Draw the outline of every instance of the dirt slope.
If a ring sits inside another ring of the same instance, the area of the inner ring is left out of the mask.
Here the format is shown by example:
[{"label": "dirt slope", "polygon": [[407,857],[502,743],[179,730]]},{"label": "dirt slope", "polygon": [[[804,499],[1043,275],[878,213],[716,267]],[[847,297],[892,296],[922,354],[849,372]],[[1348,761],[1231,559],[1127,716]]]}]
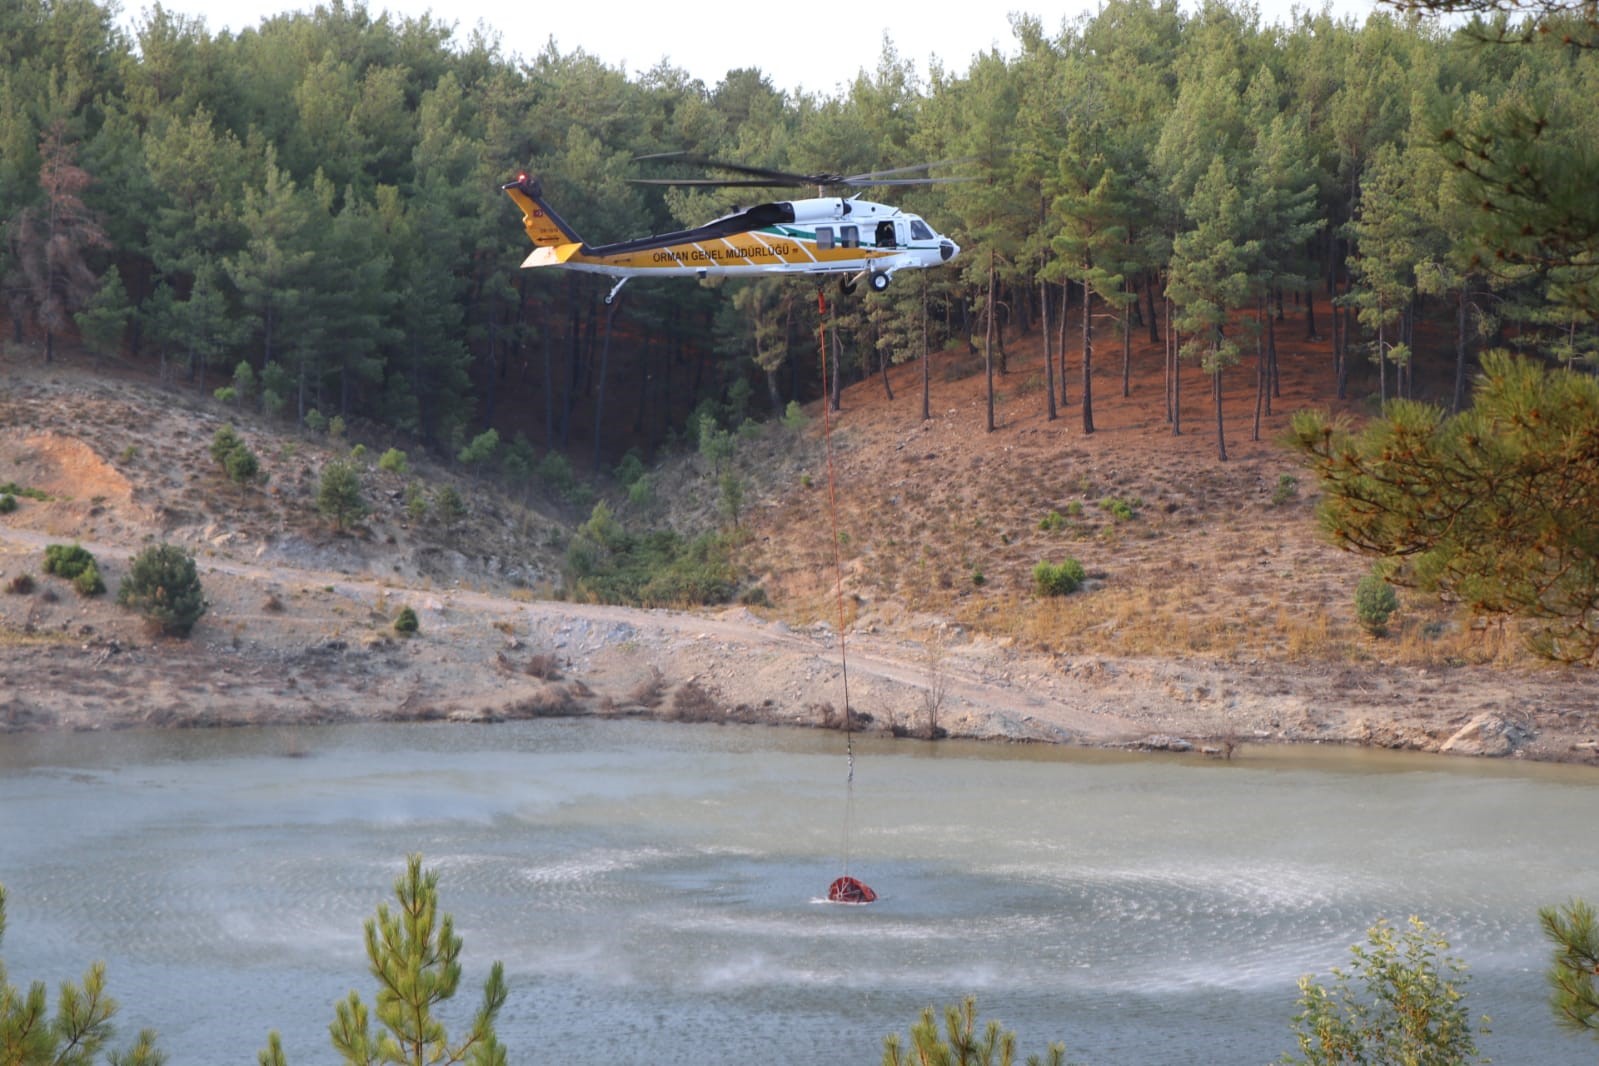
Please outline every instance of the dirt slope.
[{"label": "dirt slope", "polygon": [[[574,712],[839,726],[843,702],[837,625],[842,602],[853,720],[897,732],[1178,748],[1260,741],[1335,741],[1599,762],[1599,685],[1591,671],[1539,667],[1517,653],[1512,633],[1476,630],[1436,608],[1407,604],[1392,636],[1377,642],[1354,627],[1350,599],[1364,562],[1334,553],[1316,538],[1309,492],[1283,488],[1296,469],[1274,442],[1289,411],[1331,395],[1326,347],[1308,343],[1285,353],[1281,395],[1251,442],[1252,402],[1242,371],[1222,398],[1228,460],[1219,459],[1210,391],[1190,369],[1180,437],[1167,422],[1158,348],[1136,348],[1129,397],[1122,397],[1119,351],[1103,357],[1095,378],[1094,434],[1083,433],[1076,360],[1062,419],[1045,421],[1041,352],[1012,346],[992,434],[985,427],[981,376],[968,358],[945,355],[935,363],[930,421],[921,420],[918,366],[873,379],[848,390],[831,435],[833,507],[820,408],[798,437],[770,433],[739,445],[746,492],[744,558],[771,606],[691,613],[577,605],[550,599],[571,514],[515,504],[440,469],[366,474],[372,514],[353,535],[334,535],[310,515],[315,472],[333,444],[283,436],[212,401],[151,387],[147,377],[11,351],[0,357],[0,479],[43,491],[0,519],[0,730],[440,717],[479,720]],[[188,642],[156,639],[108,597],[86,600],[40,570],[44,544],[74,539],[95,552],[113,594],[133,552],[166,539],[196,552],[211,608]],[[265,488],[239,490],[221,477],[205,451],[222,421],[234,421],[271,476]],[[708,476],[691,459],[662,474],[658,489],[686,526],[713,506]],[[470,513],[459,522],[408,519],[404,488],[414,478],[459,485]],[[1085,590],[1059,601],[1030,593],[1033,563],[1075,556],[1091,577]],[[390,624],[401,605],[418,611],[421,634],[401,639]],[[840,531],[843,597],[836,594],[833,529]]]}]

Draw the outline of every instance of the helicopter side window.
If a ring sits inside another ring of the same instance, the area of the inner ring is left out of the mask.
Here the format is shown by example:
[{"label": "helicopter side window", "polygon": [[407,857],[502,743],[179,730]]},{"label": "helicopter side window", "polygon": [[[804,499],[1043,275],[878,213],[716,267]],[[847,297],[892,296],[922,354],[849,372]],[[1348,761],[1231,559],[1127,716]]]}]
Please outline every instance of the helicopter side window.
[{"label": "helicopter side window", "polygon": [[920,219],[912,219],[910,225],[912,238],[919,240],[932,240],[934,235],[928,226]]},{"label": "helicopter side window", "polygon": [[840,226],[840,247],[853,248],[859,246],[859,234],[858,227],[853,225]]},{"label": "helicopter side window", "polygon": [[890,219],[878,222],[876,229],[876,245],[881,248],[892,248],[897,246],[894,223]]},{"label": "helicopter side window", "polygon": [[815,230],[816,245],[819,250],[831,250],[834,246],[834,232],[831,227],[821,226]]}]

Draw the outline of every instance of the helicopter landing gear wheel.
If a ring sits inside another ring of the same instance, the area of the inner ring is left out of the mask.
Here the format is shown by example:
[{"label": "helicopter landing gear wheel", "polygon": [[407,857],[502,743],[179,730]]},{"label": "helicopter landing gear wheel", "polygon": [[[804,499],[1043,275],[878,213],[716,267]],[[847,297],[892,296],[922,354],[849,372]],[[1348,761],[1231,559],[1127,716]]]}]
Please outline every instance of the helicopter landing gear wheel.
[{"label": "helicopter landing gear wheel", "polygon": [[873,292],[882,292],[888,287],[890,279],[888,273],[873,273],[869,275],[869,283],[870,287]]},{"label": "helicopter landing gear wheel", "polygon": [[854,280],[847,275],[842,275],[839,280],[839,288],[841,293],[846,296],[851,295],[856,291],[856,284]]}]

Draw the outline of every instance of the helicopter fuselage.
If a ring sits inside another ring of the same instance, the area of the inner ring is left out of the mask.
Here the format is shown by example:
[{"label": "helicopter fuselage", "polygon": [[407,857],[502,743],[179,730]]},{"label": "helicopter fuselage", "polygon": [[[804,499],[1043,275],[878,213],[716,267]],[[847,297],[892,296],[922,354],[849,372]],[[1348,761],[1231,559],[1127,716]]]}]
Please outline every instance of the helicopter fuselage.
[{"label": "helicopter fuselage", "polygon": [[765,203],[721,217],[696,228],[604,245],[591,245],[579,238],[543,201],[537,182],[525,177],[503,187],[524,211],[524,226],[537,247],[521,265],[525,268],[555,267],[613,277],[743,275],[770,273],[833,274],[868,278],[873,289],[882,289],[897,270],[931,267],[952,260],[960,250],[954,242],[936,233],[921,217],[893,206],[855,198],[825,197]]}]

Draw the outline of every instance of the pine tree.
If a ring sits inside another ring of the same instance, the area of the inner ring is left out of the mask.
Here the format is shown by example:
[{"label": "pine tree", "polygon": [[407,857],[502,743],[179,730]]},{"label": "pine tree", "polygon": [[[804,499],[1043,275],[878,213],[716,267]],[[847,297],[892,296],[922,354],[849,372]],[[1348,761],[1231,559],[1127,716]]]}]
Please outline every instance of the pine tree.
[{"label": "pine tree", "polygon": [[91,250],[108,246],[103,228],[81,198],[92,178],[75,161],[75,147],[68,141],[66,123],[60,119],[50,125],[40,143],[39,183],[44,195],[44,202],[23,208],[10,228],[10,254],[22,279],[15,284],[28,313],[45,333],[45,361],[53,359],[55,337],[69,326],[74,313],[88,304],[100,286],[87,258]]},{"label": "pine tree", "polygon": [[320,477],[317,498],[317,511],[332,522],[335,531],[342,531],[352,522],[358,520],[368,512],[362,494],[360,474],[351,463],[333,459],[324,465]]},{"label": "pine tree", "polygon": [[1551,1005],[1560,1026],[1575,1032],[1588,1032],[1599,1040],[1599,921],[1592,906],[1581,900],[1573,900],[1561,906],[1540,908],[1539,915],[1544,934],[1554,943],[1554,957],[1548,975],[1551,991]]},{"label": "pine tree", "polygon": [[[884,1040],[883,1066],[1010,1066],[1014,1062],[1016,1039],[1015,1032],[1003,1030],[997,1021],[990,1020],[979,1033],[975,998],[967,997],[960,1005],[947,1007],[944,1013],[944,1030],[941,1035],[932,1007],[926,1008],[917,1023],[911,1027],[908,1049],[902,1044],[898,1035],[891,1035]],[[1065,1045],[1051,1044],[1043,1058],[1033,1054],[1026,1059],[1028,1066],[1065,1066]]]},{"label": "pine tree", "polygon": [[1503,352],[1486,353],[1473,407],[1452,418],[1436,407],[1397,400],[1387,416],[1355,434],[1317,414],[1303,412],[1292,421],[1292,443],[1323,482],[1322,524],[1338,547],[1395,563],[1393,582],[1447,594],[1479,613],[1522,617],[1533,623],[1529,643],[1536,653],[1557,661],[1580,662],[1599,656],[1599,555],[1592,518],[1599,503],[1599,381],[1582,372],[1546,368]]},{"label": "pine tree", "polygon": [[1075,131],[1061,157],[1061,192],[1054,201],[1053,212],[1062,224],[1052,243],[1064,275],[1081,284],[1083,295],[1081,339],[1082,379],[1080,384],[1082,429],[1085,434],[1094,433],[1092,379],[1094,348],[1094,300],[1096,295],[1107,309],[1125,309],[1131,302],[1125,290],[1124,259],[1127,249],[1129,203],[1122,195],[1123,181],[1093,146],[1097,138],[1091,128]]},{"label": "pine tree", "polygon": [[[451,915],[440,912],[436,871],[423,871],[421,855],[409,856],[405,873],[394,882],[397,910],[380,903],[375,917],[365,922],[365,940],[370,972],[379,984],[373,1013],[353,989],[345,1001],[336,1004],[336,1017],[330,1028],[332,1044],[346,1064],[365,1066],[376,1062],[420,1066],[506,1066],[506,1052],[495,1034],[494,1022],[507,996],[502,964],[496,960],[485,983],[482,1002],[465,1037],[453,1044],[434,1009],[455,995],[463,972],[459,960],[463,940],[455,934]],[[279,1035],[275,1030],[259,1057],[260,1066],[287,1066]],[[381,1028],[373,1032],[372,1012]]]},{"label": "pine tree", "polygon": [[1174,242],[1168,294],[1178,309],[1172,327],[1190,335],[1181,352],[1196,361],[1211,378],[1219,460],[1228,459],[1224,431],[1221,374],[1239,361],[1241,347],[1226,331],[1229,309],[1243,305],[1251,289],[1248,267],[1260,254],[1261,241],[1245,237],[1249,230],[1238,182],[1218,154],[1198,186],[1190,209],[1196,220],[1196,227],[1179,235]]},{"label": "pine tree", "polygon": [[160,544],[146,549],[135,556],[118,592],[117,604],[137,611],[154,627],[168,635],[186,637],[208,608],[193,557],[176,545]]},{"label": "pine tree", "polygon": [[100,355],[113,355],[120,351],[124,335],[133,313],[120,273],[113,265],[106,271],[96,292],[74,316],[81,336],[86,345]]},{"label": "pine tree", "polygon": [[[90,1066],[116,1034],[112,1021],[118,1010],[117,1001],[105,993],[105,964],[96,961],[85,973],[81,984],[62,982],[53,1018],[49,1013],[45,983],[33,981],[25,994],[9,983],[3,962],[0,958],[0,1061],[10,1066]],[[107,1054],[108,1066],[162,1066],[166,1057],[155,1047],[156,1032],[142,1029],[135,1044],[125,1052]],[[6,926],[4,886],[0,884],[0,943]]]},{"label": "pine tree", "polygon": [[262,347],[261,365],[277,360],[284,336],[298,340],[309,327],[315,278],[311,269],[311,234],[315,221],[311,201],[275,163],[275,152],[269,147],[265,163],[266,175],[262,188],[245,188],[240,220],[249,232],[248,242],[239,253],[224,260],[226,272],[239,293],[241,306],[249,310]]}]

